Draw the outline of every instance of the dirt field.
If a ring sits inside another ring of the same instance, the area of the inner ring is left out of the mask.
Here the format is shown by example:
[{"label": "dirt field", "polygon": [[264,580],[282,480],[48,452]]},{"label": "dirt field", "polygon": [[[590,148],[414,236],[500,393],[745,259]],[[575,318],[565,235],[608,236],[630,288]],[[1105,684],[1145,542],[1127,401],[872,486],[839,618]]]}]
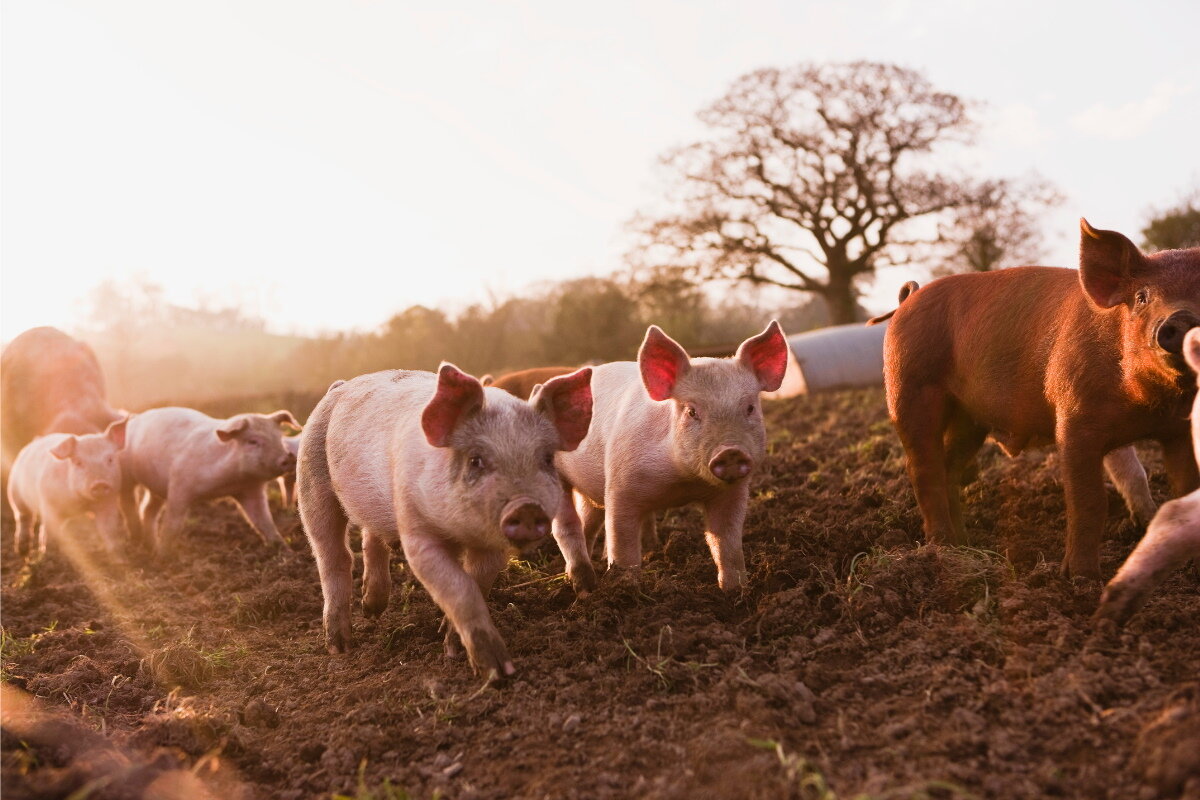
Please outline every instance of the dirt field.
[{"label": "dirt field", "polygon": [[[878,391],[784,401],[768,407],[769,464],[756,480],[747,529],[748,589],[730,598],[718,591],[696,511],[672,512],[661,527],[665,545],[647,557],[640,584],[604,580],[598,593],[576,602],[552,542],[503,574],[490,606],[520,670],[516,680],[494,688],[442,654],[438,611],[401,562],[395,564],[392,607],[376,621],[355,617],[356,650],[331,658],[322,646],[320,583],[294,513],[277,514],[294,550],[282,556],[265,551],[230,504],[197,508],[174,563],[164,567],[75,570],[59,559],[24,568],[11,550],[11,520],[5,520],[3,562],[4,798],[75,797],[366,798],[1042,798],[1200,797],[1200,595],[1195,567],[1175,576],[1119,636],[1092,637],[1088,623],[1101,587],[1058,578],[1065,510],[1055,466],[1043,451],[1008,460],[988,446],[978,481],[968,487],[968,518],[978,550],[920,547],[920,521]],[[1103,566],[1110,575],[1134,542],[1113,491]],[[1153,490],[1162,500],[1166,483],[1156,470]]]}]

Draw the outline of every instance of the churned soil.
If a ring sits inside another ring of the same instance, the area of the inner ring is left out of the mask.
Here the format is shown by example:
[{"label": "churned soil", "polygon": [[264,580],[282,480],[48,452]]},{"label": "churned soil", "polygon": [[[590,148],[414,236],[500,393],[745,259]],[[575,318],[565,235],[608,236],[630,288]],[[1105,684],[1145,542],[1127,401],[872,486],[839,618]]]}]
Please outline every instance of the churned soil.
[{"label": "churned soil", "polygon": [[[271,553],[225,501],[196,509],[171,561],[152,565],[58,556],[28,566],[11,551],[11,519],[4,520],[2,777],[4,798],[77,797],[364,798],[1133,798],[1200,797],[1200,586],[1194,566],[1174,576],[1123,631],[1094,633],[1089,623],[1101,586],[1058,577],[1066,516],[1054,458],[1043,451],[1008,460],[989,444],[965,496],[974,547],[925,547],[901,449],[876,390],[793,399],[768,406],[769,462],[755,480],[746,528],[748,587],[729,597],[718,590],[697,510],[671,512],[660,526],[663,545],[647,555],[639,580],[605,575],[597,592],[577,600],[551,542],[510,565],[490,598],[495,620],[519,667],[515,679],[494,686],[443,655],[439,612],[399,558],[394,562],[392,606],[374,621],[355,610],[356,649],[341,657],[325,653],[317,571],[293,511],[276,512],[291,549]],[[1103,568],[1111,574],[1137,538],[1112,490]],[[1167,490],[1155,452],[1145,451],[1158,500]]]}]

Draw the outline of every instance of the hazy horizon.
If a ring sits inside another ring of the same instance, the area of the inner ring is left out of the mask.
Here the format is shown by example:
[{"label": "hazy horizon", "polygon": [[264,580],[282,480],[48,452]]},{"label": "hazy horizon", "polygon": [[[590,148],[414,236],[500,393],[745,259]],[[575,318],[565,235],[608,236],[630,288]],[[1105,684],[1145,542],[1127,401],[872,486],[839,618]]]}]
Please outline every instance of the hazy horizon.
[{"label": "hazy horizon", "polygon": [[[196,4],[50,2],[3,4],[0,181],[1,340],[39,323],[73,327],[87,293],[102,281],[145,277],[177,304],[239,305],[280,333],[373,329],[402,308],[418,303],[454,310],[539,283],[620,270],[624,221],[661,195],[656,157],[702,132],[694,114],[748,69],[807,61],[870,59],[918,68],[938,87],[986,104],[974,166],[981,175],[1018,176],[1035,169],[1062,191],[1067,201],[1044,218],[1050,265],[1075,265],[1078,216],[1136,239],[1150,209],[1171,204],[1200,180],[1193,133],[1200,128],[1200,57],[1194,47],[1200,4],[1152,1],[1132,11],[1119,3],[911,3],[904,0],[747,4],[619,3],[595,10],[548,3],[408,8],[373,2],[308,5],[221,2]],[[886,307],[905,272],[883,274],[867,296],[868,306]]]}]

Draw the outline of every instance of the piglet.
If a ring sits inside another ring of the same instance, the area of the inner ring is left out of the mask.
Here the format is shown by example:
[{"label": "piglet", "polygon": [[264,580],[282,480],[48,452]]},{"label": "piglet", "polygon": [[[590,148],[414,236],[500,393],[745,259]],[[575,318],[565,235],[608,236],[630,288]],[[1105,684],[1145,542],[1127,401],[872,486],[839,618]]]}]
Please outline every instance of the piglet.
[{"label": "piglet", "polygon": [[562,493],[554,454],[575,449],[588,431],[592,410],[589,367],[548,381],[526,401],[482,383],[447,363],[436,373],[397,370],[360,376],[328,391],[311,416],[301,442],[298,470],[300,515],[315,555],[323,591],[325,636],[330,653],[345,652],[351,645],[352,558],[348,543],[348,522],[361,527],[364,565],[363,612],[372,617],[386,609],[390,592],[389,543],[399,542],[410,568],[448,618],[447,654],[456,653],[455,635],[462,640],[474,668],[498,675],[511,675],[515,668],[489,614],[485,597],[512,549],[537,541],[548,533]]},{"label": "piglet", "polygon": [[110,424],[103,433],[76,435],[57,433],[36,438],[21,450],[14,462],[8,486],[8,498],[16,519],[15,545],[19,553],[27,553],[31,548],[45,554],[48,538],[61,536],[66,523],[73,518],[92,513],[107,550],[114,555],[120,553],[123,528],[117,499],[122,479],[119,455],[126,442],[128,417]]},{"label": "piglet", "polygon": [[[184,524],[188,508],[193,502],[228,496],[234,499],[255,531],[268,544],[279,545],[283,542],[268,508],[266,485],[295,466],[296,458],[283,444],[280,424],[301,427],[291,413],[283,409],[268,415],[248,413],[217,419],[190,408],[168,407],[150,410],[137,415],[129,425],[127,445],[122,455],[124,478],[121,495],[122,507],[133,538],[147,543],[164,555],[174,544]],[[149,492],[139,521],[134,493],[137,485],[144,486]]]},{"label": "piglet", "polygon": [[[763,332],[743,342],[732,358],[690,358],[685,350],[656,326],[650,326],[635,362],[614,362],[594,367],[595,410],[591,431],[578,449],[559,456],[558,463],[566,485],[555,521],[555,536],[566,560],[568,572],[577,591],[589,591],[596,583],[590,559],[591,541],[602,524],[605,529],[608,565],[633,568],[641,565],[642,542],[658,511],[699,501],[706,511],[706,538],[717,568],[719,586],[730,591],[743,585],[745,572],[742,538],[751,474],[765,456],[765,430],[759,393],[779,388],[788,364],[787,343],[779,323],[773,320]],[[578,495],[572,504],[571,489]]]},{"label": "piglet", "polygon": [[[1096,616],[1097,620],[1109,619],[1120,625],[1141,606],[1151,591],[1173,571],[1190,559],[1200,559],[1200,488],[1184,496],[1166,503],[1158,510],[1145,535],[1105,589]],[[1192,328],[1187,332],[1183,345],[1183,355],[1193,371],[1200,372],[1200,328]],[[1191,418],[1191,436],[1196,460],[1200,465],[1200,395],[1193,403]]]}]

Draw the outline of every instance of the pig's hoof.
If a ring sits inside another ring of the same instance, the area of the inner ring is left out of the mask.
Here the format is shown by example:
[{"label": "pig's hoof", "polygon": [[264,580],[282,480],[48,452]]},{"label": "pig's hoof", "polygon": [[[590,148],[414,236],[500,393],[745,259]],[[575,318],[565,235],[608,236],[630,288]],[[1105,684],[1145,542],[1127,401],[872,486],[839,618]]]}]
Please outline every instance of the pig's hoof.
[{"label": "pig's hoof", "polygon": [[346,629],[327,634],[326,638],[327,650],[332,655],[346,654],[352,648],[352,638],[347,625]]},{"label": "pig's hoof", "polygon": [[463,651],[458,634],[452,629],[447,631],[444,640],[444,650],[446,657],[450,660],[458,660],[463,656]]},{"label": "pig's hoof", "polygon": [[484,629],[478,628],[466,633],[465,644],[473,667],[486,675],[494,675],[499,678],[505,678],[515,674],[515,667],[498,632],[493,629]]},{"label": "pig's hoof", "polygon": [[362,608],[364,616],[373,618],[381,615],[388,605],[388,599],[385,597],[381,599],[379,598],[364,596],[362,604]]},{"label": "pig's hoof", "polygon": [[578,596],[585,596],[597,588],[597,576],[594,567],[590,563],[581,566],[572,571],[570,575],[570,579],[574,590]]}]

